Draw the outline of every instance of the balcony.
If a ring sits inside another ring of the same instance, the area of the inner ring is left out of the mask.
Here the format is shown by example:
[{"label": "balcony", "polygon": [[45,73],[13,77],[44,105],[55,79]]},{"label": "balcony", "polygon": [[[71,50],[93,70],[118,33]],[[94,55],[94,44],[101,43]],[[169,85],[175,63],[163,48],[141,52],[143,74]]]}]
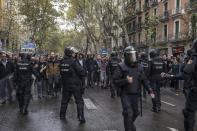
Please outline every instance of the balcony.
[{"label": "balcony", "polygon": [[183,15],[185,13],[185,9],[181,8],[175,8],[177,9],[173,9],[172,12],[172,16],[173,18]]},{"label": "balcony", "polygon": [[161,45],[166,44],[170,41],[169,40],[168,36],[162,36],[157,38],[157,43]]},{"label": "balcony", "polygon": [[169,20],[169,11],[164,11],[162,15],[159,16],[159,20],[162,22],[165,22]]},{"label": "balcony", "polygon": [[151,2],[151,6],[154,7],[158,5],[158,0],[152,0]]},{"label": "balcony", "polygon": [[170,42],[176,42],[183,41],[188,39],[188,35],[184,33],[179,32],[179,33],[170,34],[169,37]]},{"label": "balcony", "polygon": [[189,12],[193,11],[197,9],[197,1],[194,1],[190,0],[190,2],[186,3],[185,6],[185,10]]}]

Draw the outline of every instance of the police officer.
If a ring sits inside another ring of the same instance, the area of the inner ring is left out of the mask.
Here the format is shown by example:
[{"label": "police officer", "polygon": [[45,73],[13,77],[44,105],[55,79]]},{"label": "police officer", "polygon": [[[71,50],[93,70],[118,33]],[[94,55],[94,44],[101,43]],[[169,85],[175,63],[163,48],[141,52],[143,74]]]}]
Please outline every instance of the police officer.
[{"label": "police officer", "polygon": [[136,131],[136,127],[135,127],[134,123],[136,119],[139,114],[138,105],[138,101],[140,93],[141,93],[140,88],[140,82],[142,79],[146,82],[147,86],[147,91],[152,94],[151,91],[151,89],[147,80],[147,79],[144,74],[143,69],[137,62],[137,59],[136,52],[133,46],[129,46],[125,48],[124,53],[124,62],[120,63],[118,68],[115,71],[113,77],[114,82],[118,87],[119,93],[121,100],[122,104],[123,112],[124,123],[125,131]]},{"label": "police officer", "polygon": [[111,58],[108,63],[108,67],[107,65],[108,69],[108,73],[107,73],[109,77],[110,81],[110,88],[111,94],[111,98],[114,98],[115,96],[115,90],[116,88],[114,83],[113,82],[112,76],[113,76],[115,70],[118,66],[118,64],[122,61],[118,58],[118,54],[116,52],[112,52],[111,54]]},{"label": "police officer", "polygon": [[21,114],[26,115],[28,114],[28,108],[30,101],[31,97],[31,86],[33,81],[32,74],[34,74],[33,67],[33,66],[30,60],[31,59],[31,55],[26,53],[22,53],[20,54],[21,60],[16,64],[16,68],[14,74],[14,80],[17,86],[17,88],[16,93],[19,106],[20,112]]},{"label": "police officer", "polygon": [[81,123],[85,123],[84,112],[84,102],[82,96],[81,89],[82,91],[82,86],[81,81],[84,76],[85,78],[85,72],[83,69],[72,56],[73,55],[73,51],[68,48],[65,48],[65,54],[64,59],[61,61],[60,66],[60,71],[62,83],[63,84],[62,97],[60,113],[60,119],[64,120],[65,118],[67,108],[70,98],[71,98],[73,94],[77,105],[77,115],[80,122]]},{"label": "police officer", "polygon": [[183,110],[184,118],[184,123],[185,131],[194,131],[195,117],[195,113],[197,109],[197,38],[196,38],[193,43],[193,46],[191,50],[193,55],[192,61],[188,61],[188,62],[185,67],[183,71],[183,72],[185,83],[184,82],[185,89],[189,89],[188,95],[186,96],[186,100],[185,109]]},{"label": "police officer", "polygon": [[[149,64],[148,55],[144,52],[143,51],[140,55],[140,63],[143,68],[145,74],[147,78],[148,77],[149,71],[150,67],[149,69]],[[144,87],[143,90],[143,97],[146,98],[146,91]],[[142,86],[146,86],[147,85],[143,82],[145,81],[143,81],[141,82]]]},{"label": "police officer", "polygon": [[161,75],[162,72],[165,72],[165,64],[163,60],[159,56],[159,51],[155,49],[154,49],[150,51],[150,59],[151,57],[150,66],[150,70],[149,74],[151,86],[153,91],[155,95],[155,98],[152,99],[152,105],[153,103],[152,111],[157,113],[161,111],[161,102],[160,89],[162,85],[161,80],[162,80]]}]

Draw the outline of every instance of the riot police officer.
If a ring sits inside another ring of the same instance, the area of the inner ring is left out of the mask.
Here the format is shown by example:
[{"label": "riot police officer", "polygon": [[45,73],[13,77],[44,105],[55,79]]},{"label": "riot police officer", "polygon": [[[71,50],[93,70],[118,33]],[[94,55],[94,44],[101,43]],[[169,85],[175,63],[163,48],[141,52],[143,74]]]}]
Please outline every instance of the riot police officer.
[{"label": "riot police officer", "polygon": [[146,82],[147,86],[147,90],[150,94],[151,93],[151,89],[149,85],[148,81],[144,74],[143,69],[137,61],[137,57],[136,52],[133,46],[129,46],[125,48],[124,53],[124,62],[120,63],[118,67],[115,71],[113,77],[114,83],[117,85],[119,94],[120,96],[123,110],[123,114],[125,131],[136,131],[136,127],[135,127],[134,123],[136,119],[139,114],[138,105],[138,101],[140,93],[141,93],[140,88],[140,82],[142,79]]},{"label": "riot police officer", "polygon": [[152,99],[152,105],[153,103],[152,111],[157,113],[161,111],[161,102],[160,89],[162,85],[161,80],[162,80],[161,75],[162,72],[165,72],[165,64],[163,60],[159,56],[159,51],[155,49],[154,49],[150,51],[150,55],[149,53],[151,59],[150,64],[150,70],[149,74],[151,86],[153,91],[155,95],[155,98]]},{"label": "riot police officer", "polygon": [[14,80],[17,86],[17,88],[16,93],[19,106],[20,112],[21,114],[26,115],[28,114],[28,108],[30,101],[31,97],[31,86],[33,81],[32,74],[34,74],[33,67],[33,66],[30,60],[31,59],[31,55],[26,53],[21,53],[20,55],[21,59],[16,65],[14,75]]},{"label": "riot police officer", "polygon": [[84,76],[85,78],[85,72],[83,69],[72,56],[73,55],[73,51],[68,48],[65,48],[65,55],[63,60],[61,61],[60,66],[60,71],[62,83],[63,84],[62,97],[60,113],[60,119],[64,120],[65,118],[67,108],[70,98],[71,98],[73,94],[77,105],[77,115],[80,122],[81,123],[85,123],[84,112],[84,102],[82,96],[81,89],[82,91],[82,85],[81,81]]},{"label": "riot police officer", "polygon": [[109,77],[110,81],[110,86],[111,98],[114,98],[115,97],[115,93],[116,89],[115,84],[114,85],[112,77],[115,70],[118,66],[118,64],[122,61],[118,58],[118,54],[116,52],[112,52],[111,54],[111,58],[108,63],[107,68],[108,66],[108,73],[107,73]]},{"label": "riot police officer", "polygon": [[[143,68],[144,72],[146,76],[147,77],[148,77],[149,71],[150,67],[149,69],[149,64],[148,55],[144,52],[143,51],[140,55],[140,59],[139,62]],[[145,88],[143,88],[143,97],[146,98],[146,93],[147,95]],[[146,86],[147,85],[143,82],[145,81],[143,81],[141,82],[142,86]]]},{"label": "riot police officer", "polygon": [[184,83],[185,89],[189,89],[189,91],[186,97],[186,101],[185,108],[183,111],[184,117],[184,123],[185,131],[194,131],[195,117],[195,113],[197,109],[197,38],[196,38],[193,43],[193,46],[191,50],[189,51],[191,51],[193,55],[192,61],[188,61],[188,62],[185,67],[183,71],[184,74],[183,74],[185,82]]}]

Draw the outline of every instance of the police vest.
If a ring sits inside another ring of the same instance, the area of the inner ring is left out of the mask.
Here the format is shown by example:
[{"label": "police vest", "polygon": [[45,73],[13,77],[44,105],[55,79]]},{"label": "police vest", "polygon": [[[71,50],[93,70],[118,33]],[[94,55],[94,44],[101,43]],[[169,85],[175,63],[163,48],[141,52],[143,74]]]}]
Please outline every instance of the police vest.
[{"label": "police vest", "polygon": [[149,63],[146,61],[141,61],[141,65],[143,68],[146,74],[149,70]]},{"label": "police vest", "polygon": [[131,84],[129,84],[122,88],[122,89],[124,93],[133,94],[138,94],[140,89],[139,83],[140,81],[141,73],[143,70],[141,66],[142,65],[137,64],[136,67],[128,67],[124,62],[119,65],[121,69],[123,76],[123,77],[125,80],[127,76],[129,76],[133,77],[133,83]]},{"label": "police vest", "polygon": [[161,60],[153,60],[152,63],[152,74],[155,75],[159,74],[160,75],[163,71],[164,73],[164,62]]},{"label": "police vest", "polygon": [[119,65],[119,64],[118,60],[113,59],[115,60],[112,59],[111,63],[110,61],[110,72],[112,75],[115,70]]},{"label": "police vest", "polygon": [[73,77],[74,73],[74,70],[72,66],[74,62],[74,60],[63,60],[63,62],[61,62],[60,67],[60,72],[62,77],[67,77],[65,78],[69,77]]},{"label": "police vest", "polygon": [[22,62],[18,62],[17,65],[18,68],[17,69],[19,76],[16,76],[20,78],[19,80],[22,80],[31,79],[32,75],[32,71],[31,64],[32,63],[28,62],[20,61]]}]

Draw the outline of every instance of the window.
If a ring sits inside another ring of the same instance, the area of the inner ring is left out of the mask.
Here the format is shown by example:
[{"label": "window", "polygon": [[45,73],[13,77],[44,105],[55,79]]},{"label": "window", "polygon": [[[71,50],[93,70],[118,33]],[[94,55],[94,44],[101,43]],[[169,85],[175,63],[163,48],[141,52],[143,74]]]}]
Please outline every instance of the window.
[{"label": "window", "polygon": [[157,14],[157,8],[154,8],[154,12],[153,15],[156,16]]},{"label": "window", "polygon": [[167,11],[168,9],[168,3],[167,1],[164,5],[164,11]]},{"label": "window", "polygon": [[136,22],[134,20],[132,23],[132,27],[134,28],[132,28],[134,32],[136,28]]},{"label": "window", "polygon": [[141,43],[141,33],[139,33],[138,36],[138,43],[141,44],[140,41]]},{"label": "window", "polygon": [[175,23],[175,38],[179,38],[178,37],[180,30],[180,23],[181,22],[177,21]]},{"label": "window", "polygon": [[176,0],[176,9],[179,9],[180,7],[180,0]]},{"label": "window", "polygon": [[168,33],[168,26],[166,25],[164,25],[164,39],[167,39]]},{"label": "window", "polygon": [[128,23],[127,25],[127,29],[128,33],[131,32],[131,23]]}]

